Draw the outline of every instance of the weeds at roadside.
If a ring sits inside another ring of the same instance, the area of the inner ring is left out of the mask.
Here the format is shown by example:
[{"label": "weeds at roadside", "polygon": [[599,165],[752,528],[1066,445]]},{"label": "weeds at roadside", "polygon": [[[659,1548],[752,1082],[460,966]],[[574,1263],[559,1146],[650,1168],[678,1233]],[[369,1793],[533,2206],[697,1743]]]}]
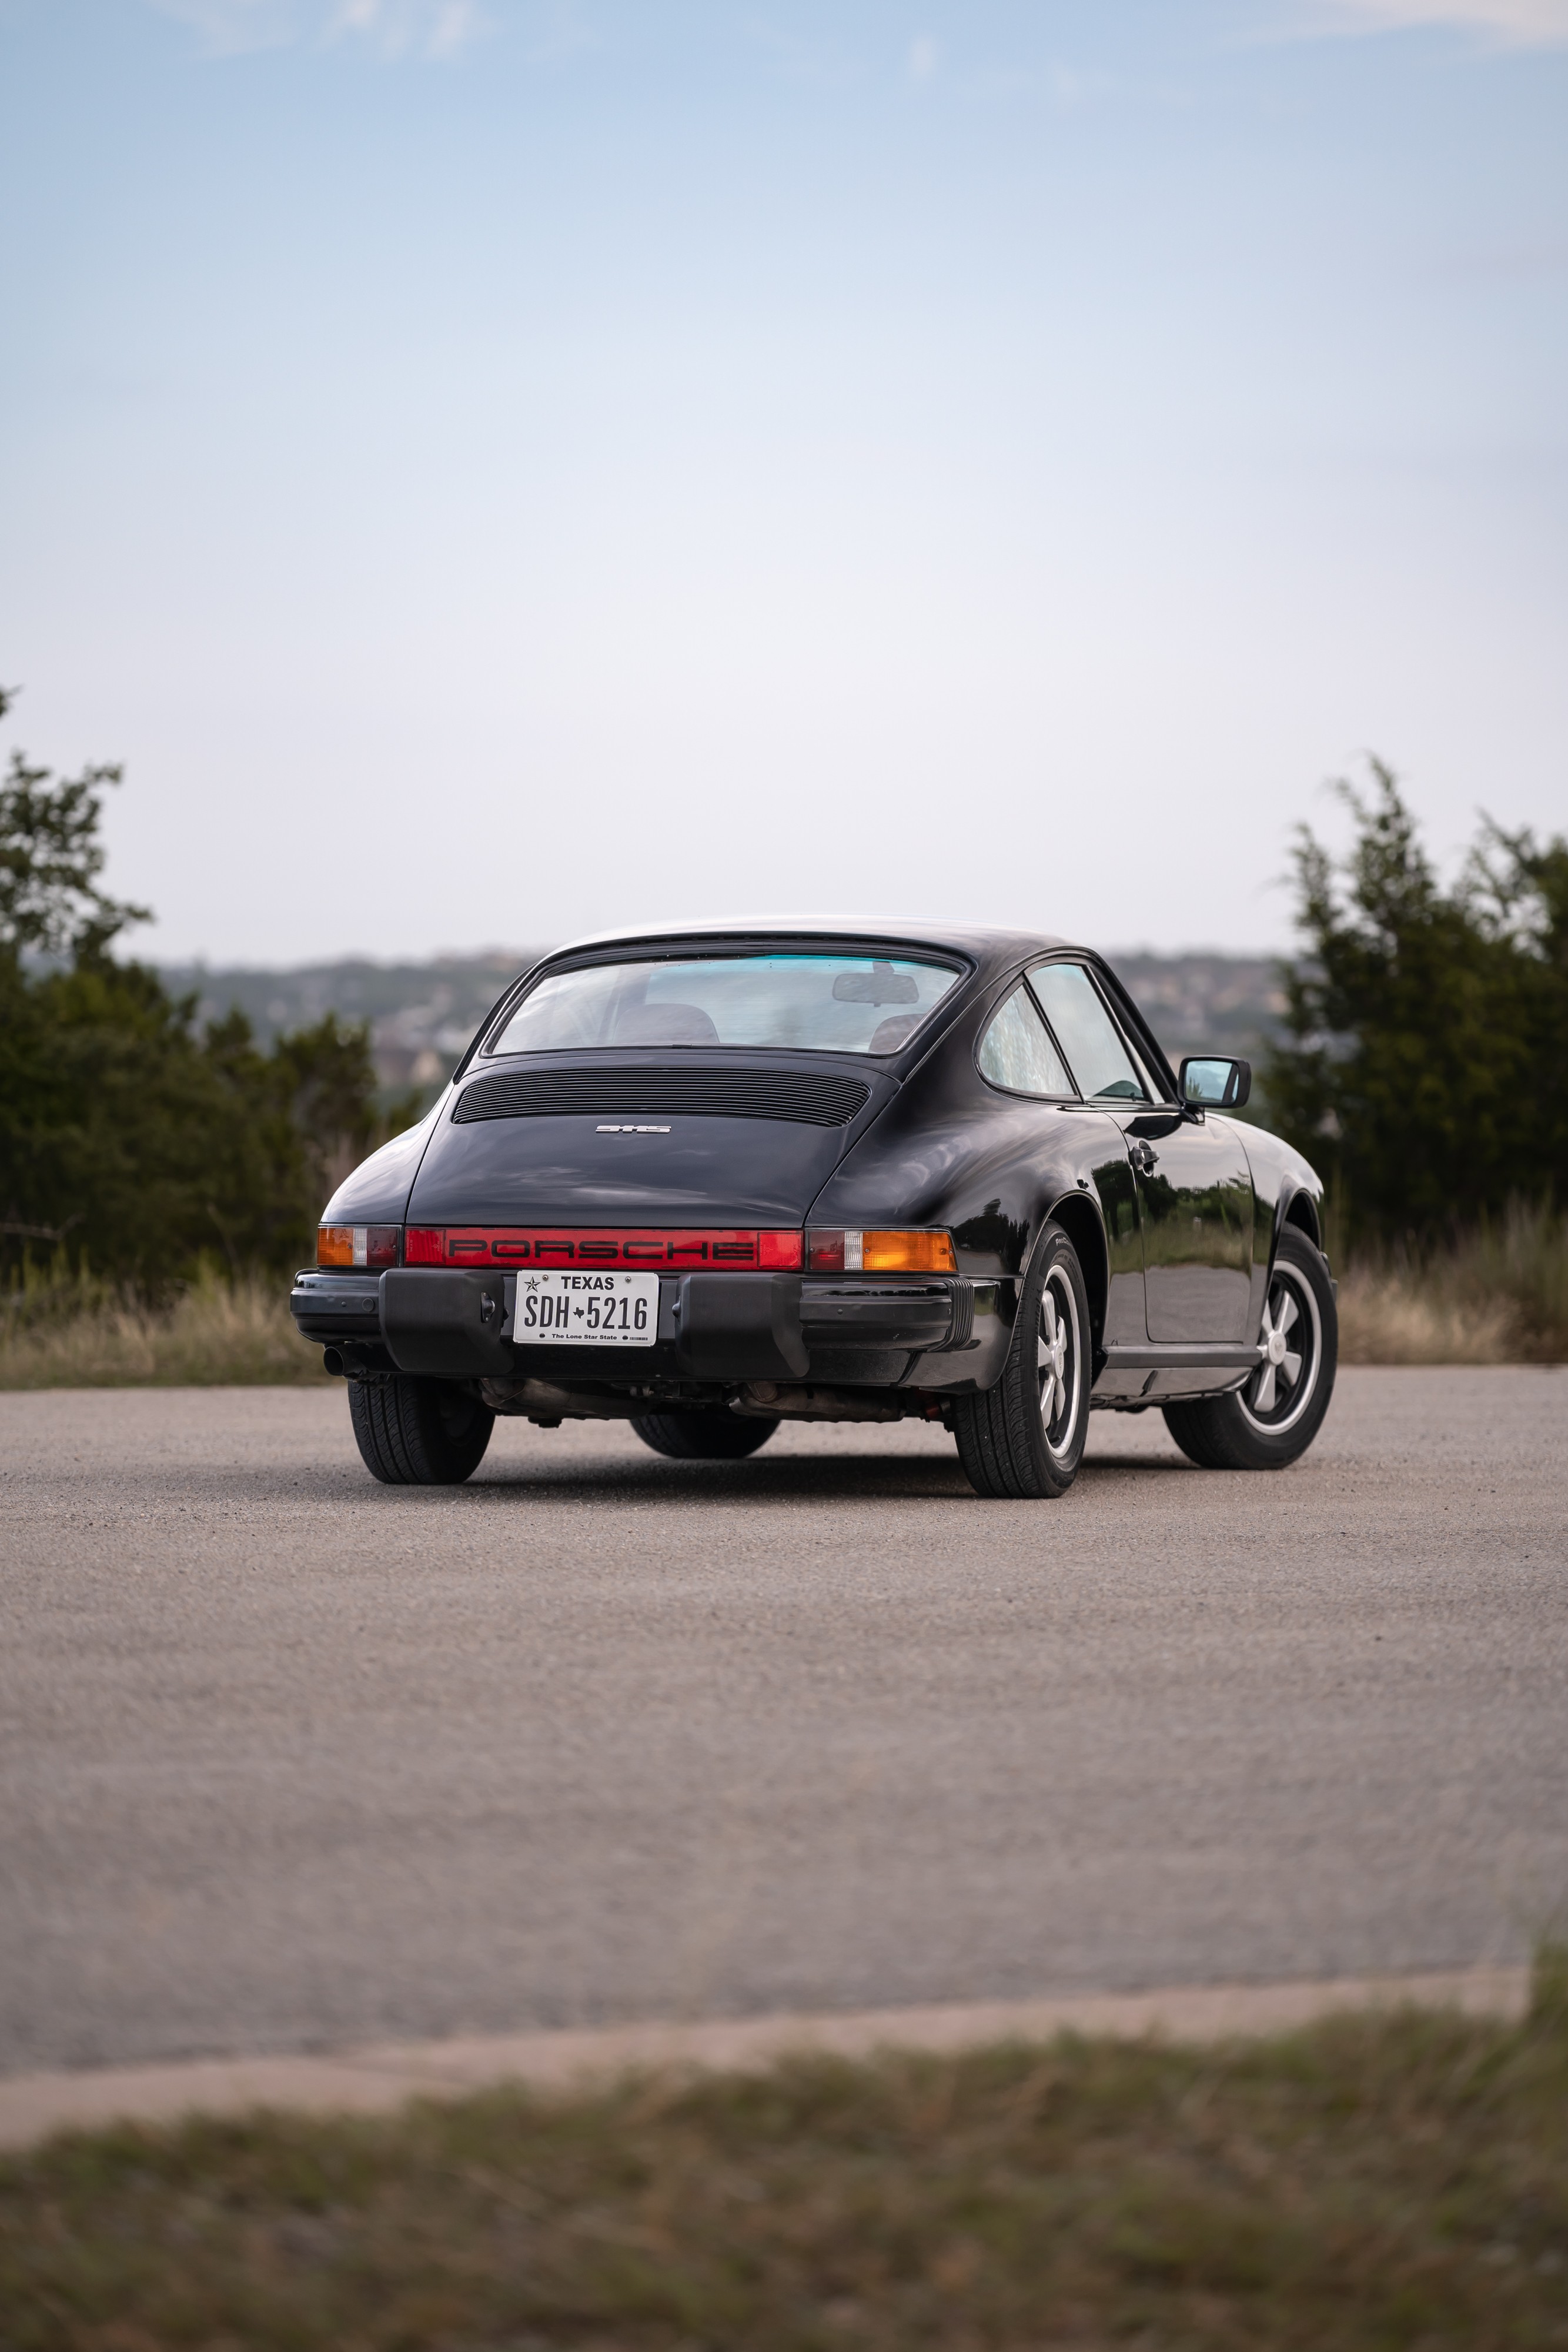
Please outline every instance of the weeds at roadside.
[{"label": "weeds at roadside", "polygon": [[1448,1245],[1422,1249],[1409,1245],[1361,1254],[1344,1264],[1339,1288],[1340,1361],[1362,1364],[1475,1364],[1568,1360],[1568,1218],[1546,1209],[1515,1202],[1504,1217]]},{"label": "weeds at roadside", "polygon": [[208,1265],[196,1281],[162,1306],[150,1305],[96,1278],[89,1273],[26,1267],[0,1295],[0,1391],[123,1385],[311,1383],[324,1380],[319,1352],[301,1343],[288,1310],[286,1286],[275,1276],[244,1276],[233,1280]]},{"label": "weeds at roadside", "polygon": [[1180,2352],[1527,2351],[1568,2344],[1568,1957],[1544,1953],[1531,2016],[1519,2027],[1411,2011],[1337,2017],[1287,2038],[1198,2049],[1073,2039],[938,2060],[800,2061],[758,2076],[643,2078],[567,2098],[500,2091],[375,2121],[283,2116],[76,2136],[0,2165],[0,2294],[8,2352],[118,2352],[118,2347],[456,2352],[496,2347],[579,2347],[585,2352],[812,2352],[1153,2345]]},{"label": "weeds at roadside", "polygon": [[[300,1342],[289,1316],[284,1282],[277,1276],[230,1276],[209,1263],[196,1282],[164,1306],[152,1306],[83,1272],[26,1266],[0,1294],[0,1391],[59,1387],[177,1384],[317,1383],[324,1378],[318,1351]],[[1350,1365],[1491,1364],[1522,1361],[1568,1361],[1568,1217],[1518,1204],[1501,1221],[1441,1250],[1391,1249],[1350,1259],[1339,1269],[1340,1360]]]}]

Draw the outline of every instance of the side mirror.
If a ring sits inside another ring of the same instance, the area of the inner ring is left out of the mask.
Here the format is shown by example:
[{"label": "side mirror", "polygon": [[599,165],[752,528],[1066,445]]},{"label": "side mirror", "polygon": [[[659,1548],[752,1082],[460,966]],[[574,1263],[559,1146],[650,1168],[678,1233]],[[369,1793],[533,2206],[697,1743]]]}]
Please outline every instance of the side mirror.
[{"label": "side mirror", "polygon": [[1245,1058],[1186,1057],[1181,1063],[1178,1076],[1179,1096],[1184,1105],[1229,1110],[1245,1105],[1250,1094],[1251,1065]]}]

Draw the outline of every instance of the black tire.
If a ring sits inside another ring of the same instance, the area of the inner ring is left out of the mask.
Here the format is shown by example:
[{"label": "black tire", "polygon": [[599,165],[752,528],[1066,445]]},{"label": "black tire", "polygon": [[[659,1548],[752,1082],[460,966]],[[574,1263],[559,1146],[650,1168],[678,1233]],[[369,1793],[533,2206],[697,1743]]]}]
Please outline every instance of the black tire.
[{"label": "black tire", "polygon": [[486,1453],[496,1416],[457,1383],[401,1375],[382,1381],[351,1381],[349,1384],[350,1414],[355,1437],[365,1465],[380,1482],[399,1485],[455,1485],[468,1478]]},{"label": "black tire", "polygon": [[734,1460],[747,1457],[760,1448],[779,1427],[778,1418],[736,1415],[725,1408],[696,1409],[633,1416],[630,1426],[652,1450],[674,1459]]},{"label": "black tire", "polygon": [[955,1400],[952,1423],[963,1467],[977,1495],[998,1498],[1046,1499],[1061,1496],[1071,1484],[1081,1463],[1088,1428],[1092,1342],[1086,1288],[1077,1254],[1066,1233],[1055,1223],[1044,1225],[1021,1287],[1011,1344],[999,1381],[982,1395]]},{"label": "black tire", "polygon": [[[1298,1460],[1316,1437],[1331,1402],[1337,1367],[1337,1309],[1326,1261],[1308,1235],[1289,1225],[1281,1233],[1265,1300],[1261,1337],[1271,1344],[1272,1357],[1240,1389],[1221,1396],[1175,1402],[1164,1407],[1164,1419],[1177,1445],[1197,1466],[1245,1470],[1281,1469]],[[1292,1333],[1299,1337],[1296,1349],[1288,1345]]]}]

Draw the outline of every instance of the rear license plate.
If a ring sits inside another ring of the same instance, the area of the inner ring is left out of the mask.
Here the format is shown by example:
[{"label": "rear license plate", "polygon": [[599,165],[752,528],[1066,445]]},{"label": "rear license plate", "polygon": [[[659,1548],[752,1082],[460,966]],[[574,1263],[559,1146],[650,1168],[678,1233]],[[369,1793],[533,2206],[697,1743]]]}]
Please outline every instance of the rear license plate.
[{"label": "rear license plate", "polygon": [[650,1347],[657,1337],[659,1277],[653,1273],[604,1272],[541,1271],[517,1276],[512,1337],[517,1344],[544,1343],[613,1347]]}]

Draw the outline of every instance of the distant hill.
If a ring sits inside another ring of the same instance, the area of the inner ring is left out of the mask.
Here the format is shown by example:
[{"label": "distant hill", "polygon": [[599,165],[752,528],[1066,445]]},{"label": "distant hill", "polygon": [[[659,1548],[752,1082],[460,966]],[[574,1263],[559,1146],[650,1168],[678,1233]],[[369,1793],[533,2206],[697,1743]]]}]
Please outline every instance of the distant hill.
[{"label": "distant hill", "polygon": [[[171,989],[198,997],[200,1017],[210,1021],[238,1005],[264,1042],[333,1011],[346,1020],[369,1022],[378,1077],[388,1092],[417,1087],[431,1095],[445,1081],[478,1024],[510,980],[544,951],[537,947],[395,964],[355,960],[291,968],[169,966],[162,972]],[[1285,1005],[1272,959],[1207,954],[1167,956],[1129,951],[1109,959],[1145,1013],[1171,1060],[1208,1048],[1257,1057],[1277,1028]]]},{"label": "distant hill", "polygon": [[433,1092],[445,1081],[479,1024],[510,981],[542,951],[519,949],[404,963],[381,963],[361,959],[289,968],[163,966],[162,977],[174,992],[197,994],[199,1018],[210,1022],[236,1006],[246,1014],[263,1043],[334,1012],[347,1021],[369,1023],[378,1078],[386,1090],[404,1091],[412,1086]]},{"label": "distant hill", "polygon": [[1212,1049],[1256,1060],[1278,1034],[1286,1008],[1277,958],[1202,954],[1168,956],[1129,951],[1107,958],[1150,1023],[1173,1066],[1185,1055]]}]

